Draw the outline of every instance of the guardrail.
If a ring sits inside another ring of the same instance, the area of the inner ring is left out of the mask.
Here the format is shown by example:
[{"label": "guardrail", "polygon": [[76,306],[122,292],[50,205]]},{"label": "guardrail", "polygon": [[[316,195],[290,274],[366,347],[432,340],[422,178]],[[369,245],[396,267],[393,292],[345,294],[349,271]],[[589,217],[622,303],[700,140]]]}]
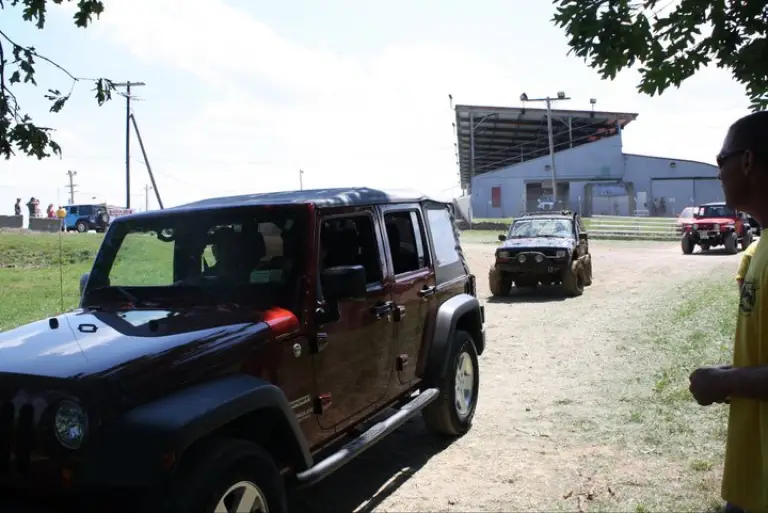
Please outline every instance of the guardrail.
[{"label": "guardrail", "polygon": [[675,218],[651,217],[607,216],[592,216],[587,230],[591,237],[598,238],[612,238],[646,240],[677,240],[679,236],[676,231],[676,222]]}]

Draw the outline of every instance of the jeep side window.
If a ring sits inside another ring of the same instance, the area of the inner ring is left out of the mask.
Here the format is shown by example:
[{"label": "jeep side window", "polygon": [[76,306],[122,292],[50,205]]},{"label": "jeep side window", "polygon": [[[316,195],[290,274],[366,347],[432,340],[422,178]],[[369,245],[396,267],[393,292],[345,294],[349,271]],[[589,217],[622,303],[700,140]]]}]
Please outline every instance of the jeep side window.
[{"label": "jeep side window", "polygon": [[70,214],[77,215],[78,213],[78,207],[70,207],[69,212]]},{"label": "jeep side window", "polygon": [[84,216],[88,216],[92,215],[92,207],[90,206],[82,206],[80,209],[80,215]]},{"label": "jeep side window", "polygon": [[390,256],[394,267],[394,274],[397,275],[417,270],[427,266],[427,259],[425,253],[422,227],[417,212],[413,211],[403,211],[401,212],[386,213],[384,217],[389,247]]},{"label": "jeep side window", "polygon": [[379,255],[379,246],[377,242],[372,216],[366,215],[355,215],[324,219],[321,228],[321,246],[320,265],[322,270],[331,267],[353,265],[362,265],[365,269],[368,284],[382,282],[382,273]]},{"label": "jeep side window", "polygon": [[446,208],[435,209],[434,207],[427,210],[428,216],[428,221],[432,235],[435,255],[435,267],[444,267],[459,262],[460,258],[457,248],[457,242],[455,238],[454,228],[450,214]]}]

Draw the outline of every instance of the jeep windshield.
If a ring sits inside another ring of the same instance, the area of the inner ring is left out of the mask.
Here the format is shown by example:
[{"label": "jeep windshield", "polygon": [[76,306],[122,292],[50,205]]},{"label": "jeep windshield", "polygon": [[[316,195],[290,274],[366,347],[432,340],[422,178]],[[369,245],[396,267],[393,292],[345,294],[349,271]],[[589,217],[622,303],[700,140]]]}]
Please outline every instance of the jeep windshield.
[{"label": "jeep windshield", "polygon": [[95,261],[85,292],[83,304],[88,307],[111,305],[121,303],[136,307],[161,305],[165,307],[175,306],[228,304],[264,307],[279,306],[295,311],[299,300],[299,283],[304,263],[302,243],[308,239],[306,210],[293,206],[239,208],[186,212],[166,212],[115,221],[104,240]]},{"label": "jeep windshield", "polygon": [[509,231],[508,238],[523,238],[546,237],[571,237],[573,234],[573,225],[571,219],[549,218],[543,218],[539,219],[526,219],[514,221]]},{"label": "jeep windshield", "polygon": [[725,205],[706,205],[698,208],[694,214],[694,218],[719,218],[736,217],[736,211],[732,208]]}]

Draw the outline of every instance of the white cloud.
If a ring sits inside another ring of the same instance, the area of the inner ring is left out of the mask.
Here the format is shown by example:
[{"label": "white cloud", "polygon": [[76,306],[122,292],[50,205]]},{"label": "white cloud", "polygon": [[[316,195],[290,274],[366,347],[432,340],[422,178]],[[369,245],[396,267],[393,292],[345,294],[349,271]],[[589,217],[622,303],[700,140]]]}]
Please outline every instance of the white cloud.
[{"label": "white cloud", "polygon": [[[517,19],[533,37],[524,45],[511,34],[508,47],[468,50],[462,46],[433,43],[390,45],[359,58],[354,52],[319,50],[290,40],[248,13],[217,0],[187,0],[181,8],[177,0],[111,0],[102,19],[88,30],[98,40],[115,42],[148,64],[159,66],[182,87],[191,78],[207,89],[206,100],[194,106],[172,97],[162,100],[173,104],[180,118],[143,124],[150,103],[136,105],[138,119],[166,203],[172,205],[207,196],[297,188],[299,167],[304,169],[304,187],[363,185],[394,188],[413,187],[436,195],[451,190],[457,180],[448,92],[457,103],[516,105],[522,90],[533,96],[565,90],[574,99],[562,108],[587,109],[589,97],[597,97],[599,110],[635,111],[641,115],[625,132],[626,151],[708,160],[717,152],[726,125],[743,113],[743,94],[722,71],[707,71],[684,86],[654,99],[636,95],[637,73],[622,73],[615,82],[602,81],[581,61],[565,56],[565,48],[545,42],[554,32],[549,21]],[[121,125],[119,106],[105,110],[100,121],[88,126],[71,126],[64,155],[105,155],[104,160],[75,162],[82,182],[92,191],[102,190],[112,202],[123,202],[121,132],[116,130],[110,147],[93,149],[87,132]],[[52,161],[45,163],[26,163],[21,167],[47,170],[61,185],[69,162]],[[144,170],[137,164],[133,180],[134,204],[143,202]],[[151,84],[140,93],[152,99]],[[133,145],[134,156],[140,157],[138,145]]]}]

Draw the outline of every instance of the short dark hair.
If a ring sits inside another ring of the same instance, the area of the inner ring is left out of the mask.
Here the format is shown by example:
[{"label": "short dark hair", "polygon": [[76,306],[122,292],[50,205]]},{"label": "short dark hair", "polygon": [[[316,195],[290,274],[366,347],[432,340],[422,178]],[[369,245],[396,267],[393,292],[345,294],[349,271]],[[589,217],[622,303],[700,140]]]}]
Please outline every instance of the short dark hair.
[{"label": "short dark hair", "polygon": [[731,125],[731,129],[734,139],[740,149],[749,150],[764,158],[767,157],[766,152],[768,145],[768,111],[760,111],[748,115],[741,118]]}]

